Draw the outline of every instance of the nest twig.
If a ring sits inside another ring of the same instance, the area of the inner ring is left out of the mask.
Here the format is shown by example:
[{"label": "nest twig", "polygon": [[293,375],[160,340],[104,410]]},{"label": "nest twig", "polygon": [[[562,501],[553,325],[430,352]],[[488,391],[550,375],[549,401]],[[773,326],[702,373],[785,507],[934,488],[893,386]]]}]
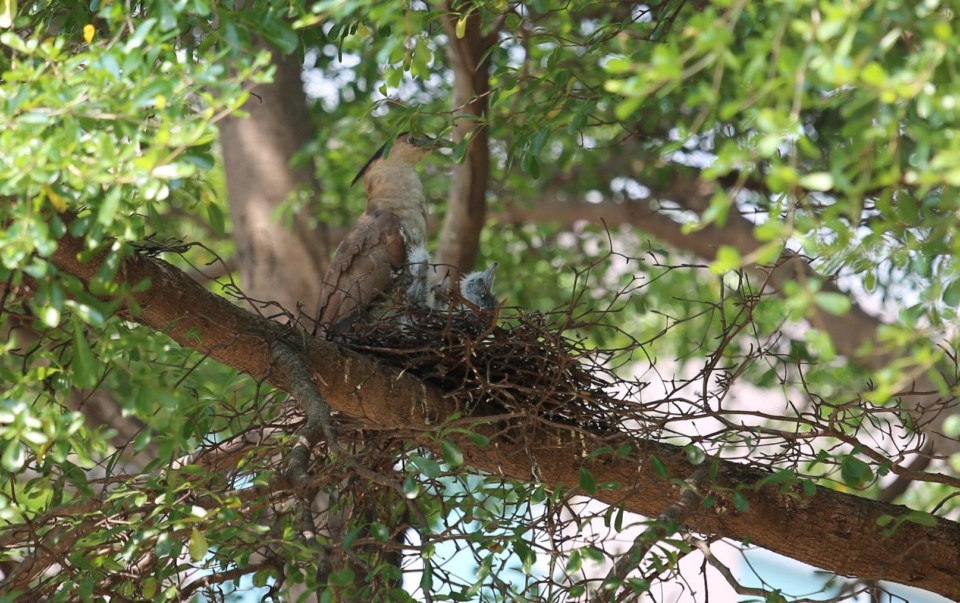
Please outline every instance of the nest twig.
[{"label": "nest twig", "polygon": [[572,425],[606,434],[618,431],[625,404],[610,395],[609,371],[579,341],[568,336],[578,326],[571,323],[569,311],[551,313],[527,312],[518,309],[485,311],[466,307],[448,311],[440,311],[398,303],[374,317],[355,322],[348,331],[337,335],[341,343],[355,350],[380,357],[446,392],[464,413],[475,417],[497,415],[532,418]]}]

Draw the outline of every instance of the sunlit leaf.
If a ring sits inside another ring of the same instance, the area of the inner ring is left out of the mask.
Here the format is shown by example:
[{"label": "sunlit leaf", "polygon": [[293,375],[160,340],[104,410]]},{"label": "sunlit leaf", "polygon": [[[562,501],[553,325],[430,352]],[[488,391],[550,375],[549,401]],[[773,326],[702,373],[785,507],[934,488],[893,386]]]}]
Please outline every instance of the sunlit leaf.
[{"label": "sunlit leaf", "polygon": [[799,178],[799,185],[807,190],[816,191],[828,191],[832,189],[834,185],[833,177],[829,173],[823,172],[817,172],[804,175]]},{"label": "sunlit leaf", "polygon": [[13,439],[6,442],[1,460],[3,469],[8,472],[13,473],[19,472],[23,467],[25,463],[25,453],[24,448],[18,439]]},{"label": "sunlit leaf", "polygon": [[204,558],[208,550],[209,546],[207,541],[203,533],[198,528],[194,527],[191,531],[191,535],[189,543],[189,550],[191,558],[195,561],[199,561]]}]

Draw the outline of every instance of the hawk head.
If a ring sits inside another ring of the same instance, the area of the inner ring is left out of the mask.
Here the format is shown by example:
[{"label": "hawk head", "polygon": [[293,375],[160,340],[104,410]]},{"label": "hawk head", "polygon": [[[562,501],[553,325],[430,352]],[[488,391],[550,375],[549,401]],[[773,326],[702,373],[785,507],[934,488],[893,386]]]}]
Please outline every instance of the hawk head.
[{"label": "hawk head", "polygon": [[408,132],[401,132],[394,141],[386,143],[377,150],[361,169],[352,181],[351,186],[361,179],[368,170],[377,162],[381,161],[399,165],[415,166],[425,155],[436,149],[450,146],[446,141],[425,136],[415,136]]},{"label": "hawk head", "polygon": [[495,273],[498,265],[495,261],[484,271],[473,272],[463,277],[460,283],[460,291],[462,296],[466,301],[480,309],[484,310],[491,309],[497,306],[497,300],[492,291],[493,284]]}]

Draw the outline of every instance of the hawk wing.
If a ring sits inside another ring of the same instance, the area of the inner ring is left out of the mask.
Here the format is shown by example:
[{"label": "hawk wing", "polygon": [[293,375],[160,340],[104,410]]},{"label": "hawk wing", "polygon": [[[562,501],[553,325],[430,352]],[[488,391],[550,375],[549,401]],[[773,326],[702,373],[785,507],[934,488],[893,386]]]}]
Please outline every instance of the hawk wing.
[{"label": "hawk wing", "polygon": [[318,327],[323,328],[355,317],[392,284],[394,271],[404,267],[406,253],[401,228],[400,218],[391,213],[379,210],[369,213],[365,212],[339,245],[322,283],[318,308]]}]

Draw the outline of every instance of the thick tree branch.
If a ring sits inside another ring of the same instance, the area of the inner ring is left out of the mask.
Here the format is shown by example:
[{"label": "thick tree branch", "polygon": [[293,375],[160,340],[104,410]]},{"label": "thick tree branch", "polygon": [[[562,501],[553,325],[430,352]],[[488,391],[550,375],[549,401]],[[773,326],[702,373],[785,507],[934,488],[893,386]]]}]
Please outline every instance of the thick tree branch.
[{"label": "thick tree branch", "polygon": [[[693,531],[747,541],[838,574],[905,583],[957,599],[960,595],[960,524],[937,518],[931,528],[906,521],[887,537],[876,523],[883,515],[902,516],[909,509],[820,488],[809,498],[794,489],[760,484],[769,473],[732,462],[715,460],[717,471],[711,490],[717,504],[689,515],[684,523]],[[681,448],[652,441],[631,441],[635,451],[627,457],[609,455],[588,459],[582,436],[563,429],[546,427],[523,447],[517,447],[505,426],[473,422],[470,428],[491,438],[490,444],[481,447],[464,435],[444,434],[463,449],[468,464],[496,475],[574,490],[582,466],[597,476],[597,483],[616,482],[619,488],[598,490],[593,498],[652,518],[664,513],[682,494],[680,483],[695,471]],[[303,335],[291,327],[262,319],[204,290],[184,273],[158,259],[136,256],[124,260],[119,277],[132,284],[150,280],[150,289],[131,295],[140,308],[138,315],[123,308],[124,317],[163,331],[177,342],[286,391],[294,390],[293,376],[270,362],[270,342]],[[304,360],[319,391],[334,410],[375,425],[423,431],[422,446],[437,448],[436,427],[455,410],[440,393],[411,376],[328,342],[303,338]],[[88,282],[101,268],[99,257],[85,263],[77,259],[84,249],[83,240],[66,237],[50,259],[60,270]],[[737,513],[732,498],[734,490],[745,496],[750,511]],[[653,455],[666,470],[667,479],[654,470]]]}]

